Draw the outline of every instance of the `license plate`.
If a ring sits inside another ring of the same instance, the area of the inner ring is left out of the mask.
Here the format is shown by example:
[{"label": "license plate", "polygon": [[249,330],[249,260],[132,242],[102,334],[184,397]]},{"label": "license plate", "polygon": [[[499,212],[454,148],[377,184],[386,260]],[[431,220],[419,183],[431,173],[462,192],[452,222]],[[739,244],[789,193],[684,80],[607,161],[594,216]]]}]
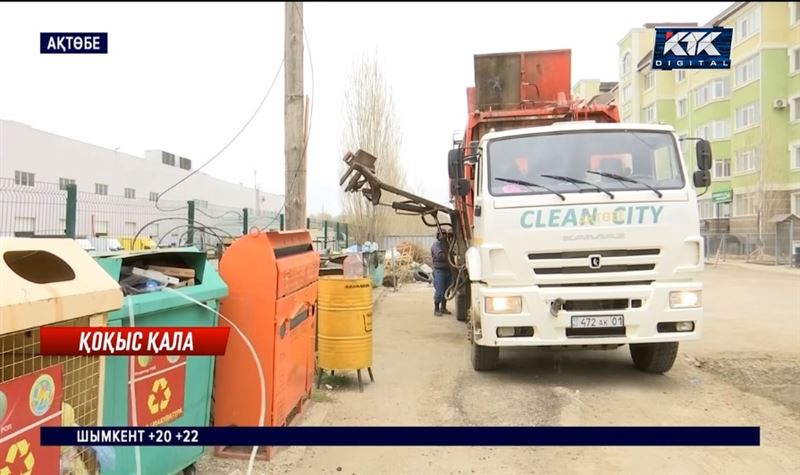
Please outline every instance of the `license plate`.
[{"label": "license plate", "polygon": [[571,328],[603,328],[624,327],[624,320],[622,315],[615,315],[613,316],[573,316]]}]

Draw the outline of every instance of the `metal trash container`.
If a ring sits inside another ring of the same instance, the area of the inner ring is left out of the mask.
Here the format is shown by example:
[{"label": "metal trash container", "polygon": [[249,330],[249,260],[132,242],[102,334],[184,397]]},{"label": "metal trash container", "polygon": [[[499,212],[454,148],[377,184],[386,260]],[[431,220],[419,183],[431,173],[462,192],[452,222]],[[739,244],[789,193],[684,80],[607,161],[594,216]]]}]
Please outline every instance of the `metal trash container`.
[{"label": "metal trash container", "polygon": [[[135,360],[137,420],[139,426],[209,426],[215,358],[211,356],[139,356]],[[180,280],[178,291],[215,309],[219,309],[219,300],[228,295],[228,288],[206,257],[206,253],[192,247],[118,253],[96,256],[98,262],[114,280],[120,281],[126,268],[153,270]],[[128,305],[133,304],[135,326],[216,327],[218,319],[216,314],[170,292],[155,291],[126,295],[123,308],[109,314],[109,327],[130,326]],[[132,426],[132,415],[130,410],[129,371],[130,361],[128,356],[107,357],[103,422],[105,426]],[[158,474],[177,473],[192,466],[204,453],[203,446],[171,447],[141,446],[141,474]],[[131,474],[136,472],[135,450],[130,446],[116,446],[116,467],[112,470],[102,470],[102,474]],[[136,292],[130,284],[123,282],[130,292]]]},{"label": "metal trash container", "polygon": [[13,238],[0,238],[0,356],[0,418],[3,422],[3,433],[0,444],[0,473],[96,473],[99,464],[98,457],[90,447],[43,447],[39,445],[39,428],[43,426],[98,426],[101,422],[100,404],[103,397],[103,356],[41,356],[38,349],[40,344],[40,329],[45,326],[67,326],[100,327],[106,326],[107,312],[121,307],[122,297],[118,284],[99,267],[77,242],[71,239]]},{"label": "metal trash container", "polygon": [[372,359],[372,286],[369,278],[343,278],[338,276],[320,277],[319,284],[319,296],[318,365],[320,369],[317,385],[319,387],[323,370],[357,370],[359,387],[363,391],[361,380],[361,369],[367,368],[371,380],[374,380],[371,369]]}]

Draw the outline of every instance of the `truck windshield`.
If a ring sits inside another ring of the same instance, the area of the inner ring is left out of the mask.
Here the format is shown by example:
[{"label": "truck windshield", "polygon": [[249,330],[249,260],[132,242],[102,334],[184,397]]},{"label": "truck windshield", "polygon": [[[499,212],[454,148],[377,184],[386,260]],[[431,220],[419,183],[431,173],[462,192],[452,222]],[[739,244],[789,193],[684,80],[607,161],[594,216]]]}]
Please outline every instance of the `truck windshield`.
[{"label": "truck windshield", "polygon": [[[550,193],[546,190],[522,186],[508,180],[536,181],[559,193],[598,192],[593,184],[610,191],[643,190],[650,188],[661,189],[682,189],[685,184],[675,138],[670,132],[620,130],[616,131],[581,131],[531,135],[495,139],[489,143],[487,155],[490,189],[491,195],[498,196]],[[597,172],[625,177],[635,181],[625,181],[591,172]],[[556,179],[554,175],[590,183],[582,184]],[[494,179],[500,177],[506,181]]]}]

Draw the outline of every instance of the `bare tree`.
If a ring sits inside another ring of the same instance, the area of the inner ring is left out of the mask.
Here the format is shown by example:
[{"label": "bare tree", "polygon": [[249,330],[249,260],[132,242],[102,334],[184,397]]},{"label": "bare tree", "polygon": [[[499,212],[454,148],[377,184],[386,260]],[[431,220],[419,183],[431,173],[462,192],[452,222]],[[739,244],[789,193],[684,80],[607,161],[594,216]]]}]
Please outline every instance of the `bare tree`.
[{"label": "bare tree", "polygon": [[[386,82],[376,55],[363,57],[354,64],[345,94],[344,113],[344,125],[342,139],[342,155],[349,150],[354,152],[360,148],[377,157],[376,174],[384,181],[399,187],[405,186],[405,176],[400,163],[401,135],[390,88]],[[385,207],[375,207],[359,194],[348,193],[343,195],[343,214],[349,226],[350,234],[355,241],[375,240],[387,233],[392,224],[393,209]],[[388,202],[392,197],[385,194],[382,200]]]}]

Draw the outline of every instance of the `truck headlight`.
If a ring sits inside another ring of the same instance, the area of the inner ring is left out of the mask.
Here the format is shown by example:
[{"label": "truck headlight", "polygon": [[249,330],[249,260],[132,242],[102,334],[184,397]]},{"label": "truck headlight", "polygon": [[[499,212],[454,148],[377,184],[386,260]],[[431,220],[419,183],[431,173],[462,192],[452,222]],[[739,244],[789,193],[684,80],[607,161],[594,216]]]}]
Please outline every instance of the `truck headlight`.
[{"label": "truck headlight", "polygon": [[492,314],[508,314],[521,313],[522,309],[522,298],[517,296],[518,297],[485,297],[485,304],[486,312]]},{"label": "truck headlight", "polygon": [[702,303],[701,294],[702,296],[702,290],[694,290],[692,291],[678,291],[670,292],[670,307],[679,309],[684,308],[694,308],[701,307]]}]

